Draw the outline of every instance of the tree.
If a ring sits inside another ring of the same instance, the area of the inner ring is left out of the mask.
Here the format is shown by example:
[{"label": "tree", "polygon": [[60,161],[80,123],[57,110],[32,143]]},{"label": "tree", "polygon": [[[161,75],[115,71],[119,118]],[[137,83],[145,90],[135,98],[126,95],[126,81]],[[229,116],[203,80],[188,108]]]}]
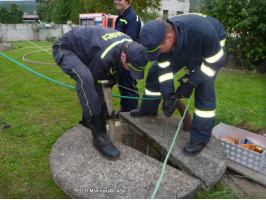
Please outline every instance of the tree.
[{"label": "tree", "polygon": [[241,64],[242,69],[254,70],[255,69],[261,72],[265,72],[266,56],[266,23],[265,25],[266,17],[266,9],[265,11],[266,4],[266,0],[255,0],[257,1],[249,0],[242,1],[228,0],[205,0],[205,4],[202,10],[205,13],[218,19],[225,27],[228,34],[227,45],[227,50],[234,55]]},{"label": "tree", "polygon": [[1,8],[0,11],[0,23],[6,23],[4,24],[13,23],[22,23],[23,15],[23,11],[19,10],[16,4],[11,4],[10,8],[10,12],[5,8]]},{"label": "tree", "polygon": [[6,24],[9,23],[10,14],[8,10],[5,8],[0,8],[0,23]]},{"label": "tree", "polygon": [[11,18],[10,21],[11,19],[10,23],[22,23],[23,17],[23,11],[19,9],[18,8],[16,4],[11,4],[10,14]]},{"label": "tree", "polygon": [[131,4],[131,5],[136,13],[137,13],[144,22],[146,22],[153,19],[157,18],[160,15],[154,10],[160,10],[161,2],[161,0],[152,0],[148,1],[144,0],[133,0]]},{"label": "tree", "polygon": [[45,19],[45,15],[48,5],[47,3],[41,3],[37,5],[36,8],[36,14],[37,14],[39,19],[41,20]]},{"label": "tree", "polygon": [[[51,0],[46,9],[45,14],[45,21],[52,21],[56,23],[66,23],[67,20],[70,20],[77,24],[78,24],[78,13],[106,13],[115,15],[119,13],[118,12],[114,5],[114,1],[98,0],[77,0],[73,1],[69,0]],[[132,7],[140,17],[145,16],[149,8],[151,10],[155,9],[159,9],[160,4],[161,0],[148,0],[150,1],[142,0],[134,0],[131,4]]]},{"label": "tree", "polygon": [[200,11],[202,7],[203,3],[204,5],[204,0],[191,0],[189,1],[190,3],[190,11],[188,12],[193,13],[200,13]]},{"label": "tree", "polygon": [[43,8],[46,8],[45,13],[45,21],[51,22],[52,21],[58,24],[62,24],[66,23],[70,16],[72,4],[73,4],[73,1],[69,0],[52,0],[47,6],[43,6]]}]

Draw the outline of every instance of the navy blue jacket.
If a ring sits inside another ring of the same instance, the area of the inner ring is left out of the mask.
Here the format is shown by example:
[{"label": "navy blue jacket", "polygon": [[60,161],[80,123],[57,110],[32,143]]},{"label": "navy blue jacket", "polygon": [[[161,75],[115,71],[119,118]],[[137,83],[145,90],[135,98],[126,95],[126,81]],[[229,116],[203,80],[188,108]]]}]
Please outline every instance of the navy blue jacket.
[{"label": "navy blue jacket", "polygon": [[[161,87],[161,92],[164,97],[172,95],[175,93],[173,78],[173,74],[175,73],[184,67],[188,68],[190,72],[189,79],[196,87],[211,77],[212,79],[223,65],[219,64],[224,62],[224,53],[220,42],[225,40],[226,36],[223,26],[219,21],[206,15],[196,14],[184,14],[171,18],[168,22],[172,24],[176,32],[177,43],[174,49],[170,53],[160,54],[158,60],[158,64],[160,68],[159,73],[159,80]],[[165,67],[165,62],[169,62],[169,66]]]},{"label": "navy blue jacket", "polygon": [[115,23],[115,29],[128,35],[135,41],[139,38],[139,33],[141,26],[141,22],[139,18],[133,10],[129,6],[121,15],[121,12],[119,12],[119,15]]},{"label": "navy blue jacket", "polygon": [[131,38],[125,34],[116,30],[108,28],[96,27],[87,27],[77,28],[72,30],[68,32],[53,45],[60,45],[61,49],[66,49],[70,50],[76,54],[79,58],[90,70],[95,80],[105,80],[112,79],[116,76],[118,71],[122,69],[121,64],[121,54],[124,44],[127,43],[132,42]]}]

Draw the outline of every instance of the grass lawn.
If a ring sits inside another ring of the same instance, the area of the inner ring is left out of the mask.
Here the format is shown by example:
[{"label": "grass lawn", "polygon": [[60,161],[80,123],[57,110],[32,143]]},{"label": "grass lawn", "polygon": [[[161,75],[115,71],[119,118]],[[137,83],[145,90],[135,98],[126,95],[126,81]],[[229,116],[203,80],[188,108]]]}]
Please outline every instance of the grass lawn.
[{"label": "grass lawn", "polygon": [[[77,124],[80,119],[82,114],[77,95],[75,90],[59,85],[38,76],[26,70],[0,55],[0,69],[1,73],[0,80],[0,198],[68,198],[54,182],[51,175],[49,167],[49,153],[53,145],[59,137],[71,127]],[[266,95],[265,90],[266,83],[264,75],[252,74],[248,72],[236,73],[238,72],[221,71],[218,76],[216,82],[217,113],[216,124],[220,122],[235,126],[247,127],[255,132],[261,129],[265,128],[265,105],[264,103]],[[62,72],[58,66],[39,65],[27,63],[22,60],[23,55],[40,49],[27,42],[15,42],[11,44],[19,48],[3,52],[3,53],[20,63],[37,72],[43,75],[70,86],[74,86],[75,82]],[[221,183],[210,192],[200,191],[194,198],[236,198],[235,194],[223,183]],[[46,52],[41,52],[27,56],[28,60],[51,63],[53,62],[52,56]],[[33,42],[45,49],[51,47],[52,43]],[[116,111],[119,107],[119,98],[113,98],[114,108]],[[139,84],[140,94],[144,91],[145,82],[143,79]],[[193,110],[193,99],[188,110],[192,116]],[[113,94],[119,95],[118,88],[116,85],[113,90]],[[182,76],[183,71],[175,75],[175,80]],[[2,122],[9,124],[9,128],[4,129],[4,125]],[[187,99],[183,101],[187,104]]]}]

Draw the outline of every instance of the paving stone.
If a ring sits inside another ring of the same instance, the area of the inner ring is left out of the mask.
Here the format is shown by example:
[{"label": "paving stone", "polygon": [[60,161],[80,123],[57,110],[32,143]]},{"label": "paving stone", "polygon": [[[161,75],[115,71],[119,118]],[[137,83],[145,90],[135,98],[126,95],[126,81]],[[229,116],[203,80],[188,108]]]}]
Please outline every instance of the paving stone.
[{"label": "paving stone", "polygon": [[[176,165],[188,174],[202,181],[203,185],[203,189],[208,191],[214,187],[218,183],[219,183],[226,169],[226,154],[224,148],[216,138],[212,136],[211,140],[205,148],[197,155],[192,157],[184,155],[182,151],[184,147],[189,141],[190,137],[190,133],[182,130],[182,127],[178,134],[176,141],[171,153],[169,159],[174,165]],[[175,134],[177,130],[180,119],[174,116],[168,119],[168,124],[167,133],[164,139],[166,123],[166,119],[163,115],[159,115],[155,117],[146,117],[132,118],[129,113],[121,113],[120,117],[128,126],[131,129],[136,133],[143,136],[148,137],[147,141],[154,141],[154,147],[162,149],[163,145],[165,150],[165,155],[166,155],[170,147]]]},{"label": "paving stone", "polygon": [[[53,178],[62,190],[68,195],[73,198],[86,198],[107,199],[111,198],[120,199],[133,199],[150,198],[154,190],[162,169],[162,163],[130,147],[115,141],[114,143],[121,152],[121,158],[116,161],[111,161],[103,158],[92,146],[92,138],[90,130],[80,125],[78,125],[64,133],[55,143],[50,153],[50,166]],[[200,188],[201,182],[197,179],[189,175],[170,166],[166,166],[163,178],[155,198],[165,198],[169,199],[176,198],[191,198]]]}]

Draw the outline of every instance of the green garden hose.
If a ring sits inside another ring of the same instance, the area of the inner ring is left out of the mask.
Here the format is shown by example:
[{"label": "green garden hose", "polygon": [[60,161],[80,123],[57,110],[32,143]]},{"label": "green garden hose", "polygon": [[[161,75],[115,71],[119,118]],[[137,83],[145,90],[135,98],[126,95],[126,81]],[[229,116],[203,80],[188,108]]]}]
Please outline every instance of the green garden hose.
[{"label": "green garden hose", "polygon": [[[74,89],[75,89],[75,87],[64,84],[60,82],[54,80],[39,73],[27,67],[11,58],[1,52],[0,51],[0,55],[1,55],[7,59],[13,62],[23,68],[41,77],[53,82],[69,88]],[[126,98],[131,99],[135,99],[152,100],[156,100],[161,98],[152,98],[136,97],[123,96],[117,95],[112,95],[113,97]]]}]

